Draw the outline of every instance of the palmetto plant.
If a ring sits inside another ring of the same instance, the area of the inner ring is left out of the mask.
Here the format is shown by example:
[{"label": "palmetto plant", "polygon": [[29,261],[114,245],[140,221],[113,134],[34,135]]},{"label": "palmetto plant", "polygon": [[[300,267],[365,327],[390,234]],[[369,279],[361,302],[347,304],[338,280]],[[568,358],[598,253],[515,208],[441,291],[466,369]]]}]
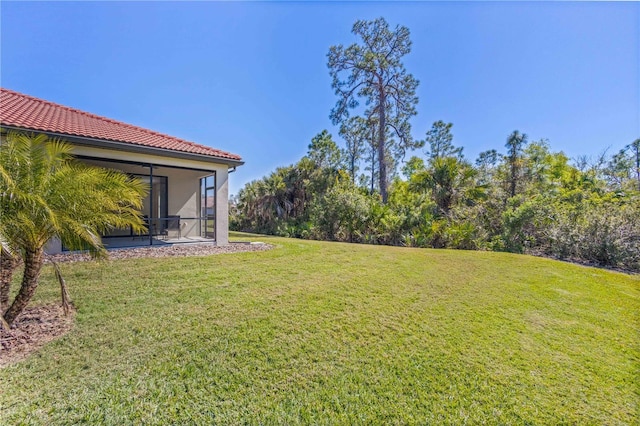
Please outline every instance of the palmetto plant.
[{"label": "palmetto plant", "polygon": [[[106,251],[99,236],[110,229],[131,227],[135,233],[145,229],[140,210],[147,189],[146,184],[121,172],[84,165],[72,159],[71,146],[59,140],[50,140],[46,135],[9,132],[0,146],[0,239],[2,246],[0,256],[4,273],[0,275],[0,308],[6,324],[10,325],[27,305],[38,285],[38,280],[44,261],[44,250],[47,243],[57,237],[66,248],[87,250],[97,256],[105,255]],[[8,306],[12,271],[18,266],[18,258],[25,264],[21,286],[13,302]]]},{"label": "palmetto plant", "polygon": [[427,189],[431,191],[432,197],[438,208],[438,215],[445,216],[449,216],[451,210],[457,203],[467,202],[484,197],[484,187],[481,185],[477,185],[475,181],[476,171],[463,161],[455,157],[440,157],[433,160],[430,169],[415,174],[412,178],[411,184],[414,189],[421,190]]}]

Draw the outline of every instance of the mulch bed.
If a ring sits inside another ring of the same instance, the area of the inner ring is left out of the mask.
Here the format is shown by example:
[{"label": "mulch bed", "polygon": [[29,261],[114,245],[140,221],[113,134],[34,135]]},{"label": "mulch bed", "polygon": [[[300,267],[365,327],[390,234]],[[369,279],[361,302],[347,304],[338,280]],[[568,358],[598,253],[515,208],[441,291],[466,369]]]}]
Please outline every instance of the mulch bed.
[{"label": "mulch bed", "polygon": [[[49,342],[69,332],[73,326],[75,314],[74,307],[67,317],[59,304],[51,304],[46,306],[27,307],[13,323],[10,330],[4,330],[0,327],[0,368],[12,364],[25,358]],[[109,260],[144,258],[201,256],[217,254],[262,251],[272,249],[273,245],[262,243],[242,243],[234,242],[224,246],[216,246],[212,244],[186,244],[167,246],[155,246],[109,250]],[[90,255],[83,253],[64,253],[48,256],[46,262],[76,262],[92,260]]]},{"label": "mulch bed", "polygon": [[21,360],[51,341],[67,333],[72,329],[76,310],[71,309],[70,315],[66,316],[61,305],[51,304],[46,306],[27,307],[13,323],[10,330],[4,330],[0,328],[0,368]]}]

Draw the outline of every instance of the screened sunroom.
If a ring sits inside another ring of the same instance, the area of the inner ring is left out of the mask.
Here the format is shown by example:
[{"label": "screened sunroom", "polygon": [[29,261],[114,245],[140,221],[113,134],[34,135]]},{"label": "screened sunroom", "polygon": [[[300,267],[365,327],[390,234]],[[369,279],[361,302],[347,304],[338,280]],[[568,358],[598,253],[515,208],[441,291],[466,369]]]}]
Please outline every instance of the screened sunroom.
[{"label": "screened sunroom", "polygon": [[[143,202],[142,214],[147,227],[147,233],[137,234],[130,229],[115,229],[102,236],[106,247],[121,247],[172,244],[209,241],[220,242],[216,220],[218,211],[217,206],[217,171],[190,167],[172,166],[123,160],[108,160],[84,156],[77,156],[81,161],[91,165],[120,170],[148,184],[149,192]],[[226,240],[226,232],[222,231],[222,237]],[[225,228],[227,222],[223,220]]]}]

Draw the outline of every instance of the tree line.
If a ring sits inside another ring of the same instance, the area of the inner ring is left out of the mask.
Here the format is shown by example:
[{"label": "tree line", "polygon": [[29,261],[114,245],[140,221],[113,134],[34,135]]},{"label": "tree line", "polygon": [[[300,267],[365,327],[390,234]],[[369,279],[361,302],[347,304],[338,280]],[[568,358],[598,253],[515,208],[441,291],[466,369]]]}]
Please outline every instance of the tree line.
[{"label": "tree line", "polygon": [[[465,158],[462,147],[454,145],[452,124],[437,120],[421,141],[412,138],[409,119],[416,114],[418,82],[404,67],[400,59],[410,51],[409,29],[399,26],[392,30],[383,18],[372,21],[357,21],[352,32],[362,40],[347,47],[340,45],[329,48],[328,63],[338,101],[330,116],[339,129],[344,146],[340,147],[326,129],[312,139],[307,154],[296,164],[279,168],[264,178],[248,183],[231,202],[231,229],[302,238],[422,247],[493,250],[536,254],[640,271],[640,139],[633,141],[611,156],[604,154],[593,160],[583,156],[571,161],[561,152],[553,152],[548,140],[530,141],[527,135],[517,130],[506,136],[503,152],[494,149],[482,152],[473,163]],[[422,154],[404,159],[409,152]]]},{"label": "tree line", "polygon": [[603,155],[592,162],[583,157],[572,162],[561,152],[553,152],[547,140],[529,141],[526,134],[514,130],[505,140],[505,151],[490,150],[481,153],[473,163],[465,159],[462,148],[452,144],[451,124],[438,121],[427,134],[425,156],[411,156],[400,168],[392,169],[387,203],[383,202],[377,185],[372,192],[370,182],[376,174],[354,174],[353,158],[346,148],[341,149],[326,130],[314,137],[305,156],[296,164],[278,168],[266,177],[246,184],[231,202],[231,229],[301,238],[420,247],[507,251],[542,255],[640,271],[640,138],[611,157]]}]

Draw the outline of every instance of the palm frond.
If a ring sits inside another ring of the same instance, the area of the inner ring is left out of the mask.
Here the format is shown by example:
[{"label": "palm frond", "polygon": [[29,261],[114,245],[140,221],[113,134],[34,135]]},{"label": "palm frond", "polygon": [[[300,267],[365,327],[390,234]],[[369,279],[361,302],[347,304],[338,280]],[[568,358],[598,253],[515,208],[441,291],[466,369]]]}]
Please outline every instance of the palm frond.
[{"label": "palm frond", "polygon": [[136,233],[146,230],[140,211],[148,187],[139,179],[132,178],[121,172],[84,165],[73,160],[71,146],[58,139],[50,139],[44,134],[9,132],[5,143],[0,146],[0,214],[3,218],[0,232],[9,245],[17,247],[43,247],[51,238],[59,237],[68,248],[86,249],[97,255],[104,254],[104,249],[99,235],[109,229],[131,227]]}]

